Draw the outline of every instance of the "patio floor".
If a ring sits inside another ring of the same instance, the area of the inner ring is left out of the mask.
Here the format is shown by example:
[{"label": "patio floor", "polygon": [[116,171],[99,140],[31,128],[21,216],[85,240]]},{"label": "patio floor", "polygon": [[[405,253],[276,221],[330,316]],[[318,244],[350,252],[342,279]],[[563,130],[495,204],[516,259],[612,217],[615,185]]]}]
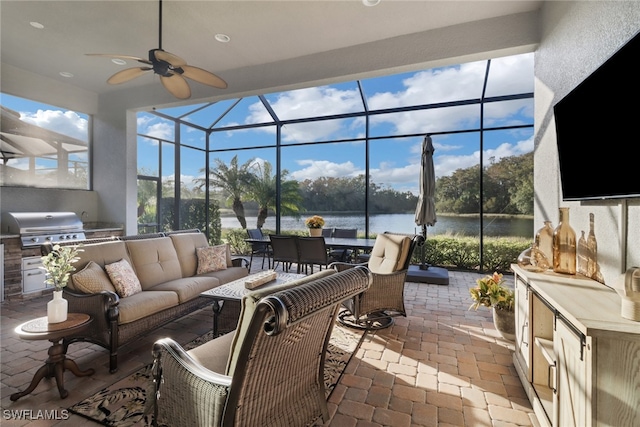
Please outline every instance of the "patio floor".
[{"label": "patio floor", "polygon": [[[411,426],[538,426],[537,421],[513,366],[513,344],[500,338],[494,327],[489,310],[469,311],[470,299],[468,291],[482,275],[468,272],[449,271],[450,282],[448,286],[408,282],[404,288],[408,318],[397,318],[394,327],[369,335],[351,361],[329,401],[331,419],[327,425],[340,427]],[[65,387],[70,393],[65,400],[60,399],[54,379],[43,380],[31,394],[13,403],[9,398],[11,394],[28,386],[35,372],[45,361],[49,345],[48,341],[25,341],[18,338],[12,330],[20,323],[44,315],[50,295],[19,302],[4,302],[1,306],[1,401],[3,426],[85,426],[94,424],[85,419],[67,412],[67,407],[124,377],[151,362],[151,348],[154,341],[168,334],[183,344],[205,333],[212,323],[212,310],[205,308],[155,331],[119,352],[119,371],[113,375],[108,373],[108,353],[99,346],[82,343],[71,344],[68,354],[83,370],[91,366],[97,370],[93,376],[78,378],[70,373],[65,374]],[[54,411],[59,420],[35,420],[39,410]],[[17,420],[15,413],[28,419]]]}]

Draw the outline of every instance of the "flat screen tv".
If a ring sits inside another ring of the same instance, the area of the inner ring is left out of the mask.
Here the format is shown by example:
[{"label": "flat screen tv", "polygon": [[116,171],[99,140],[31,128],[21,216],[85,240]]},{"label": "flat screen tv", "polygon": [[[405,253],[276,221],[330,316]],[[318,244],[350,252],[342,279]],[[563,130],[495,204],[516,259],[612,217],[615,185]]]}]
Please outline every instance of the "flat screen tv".
[{"label": "flat screen tv", "polygon": [[561,182],[563,200],[590,200],[640,197],[640,157],[637,153],[640,148],[640,71],[638,64],[640,57],[640,32],[615,53],[594,72],[555,105],[554,110]]}]

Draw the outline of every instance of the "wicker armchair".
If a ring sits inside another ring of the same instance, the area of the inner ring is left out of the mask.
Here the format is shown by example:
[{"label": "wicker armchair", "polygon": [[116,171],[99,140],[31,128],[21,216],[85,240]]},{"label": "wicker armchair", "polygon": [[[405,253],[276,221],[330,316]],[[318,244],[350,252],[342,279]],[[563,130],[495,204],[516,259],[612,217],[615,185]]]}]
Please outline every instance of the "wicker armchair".
[{"label": "wicker armchair", "polygon": [[[360,329],[374,330],[390,327],[394,322],[393,317],[401,315],[406,317],[404,302],[404,287],[412,254],[415,246],[423,242],[423,236],[417,235],[399,234],[387,232],[378,235],[370,256],[368,263],[355,265],[366,265],[372,273],[373,279],[372,285],[368,290],[347,300],[342,304],[346,309],[341,312],[338,320],[344,325]],[[330,265],[340,271],[353,268],[354,264],[344,263],[334,263]]]},{"label": "wicker armchair", "polygon": [[345,271],[325,270],[306,277],[296,284],[260,298],[250,314],[256,292],[265,292],[258,287],[243,298],[240,320],[236,331],[217,338],[187,352],[169,337],[154,343],[154,374],[157,399],[154,403],[156,423],[172,426],[302,426],[309,425],[319,420],[328,421],[328,412],[324,384],[324,358],[340,302],[366,290],[372,281],[369,270],[361,267]]}]

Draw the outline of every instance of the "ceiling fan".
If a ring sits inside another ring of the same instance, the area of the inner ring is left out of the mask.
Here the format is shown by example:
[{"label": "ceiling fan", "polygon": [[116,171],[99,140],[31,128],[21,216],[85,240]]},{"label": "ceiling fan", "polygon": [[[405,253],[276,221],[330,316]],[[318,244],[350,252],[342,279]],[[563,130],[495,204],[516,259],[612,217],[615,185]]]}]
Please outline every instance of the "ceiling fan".
[{"label": "ceiling fan", "polygon": [[191,91],[185,77],[200,83],[217,88],[223,89],[227,88],[227,83],[221,78],[210,72],[200,68],[188,65],[185,60],[162,49],[162,0],[159,0],[159,47],[148,51],[148,60],[129,55],[107,54],[86,54],[90,56],[98,56],[123,59],[134,60],[147,65],[139,67],[130,68],[117,72],[106,81],[110,84],[119,84],[127,82],[144,74],[148,71],[152,71],[159,76],[162,83],[166,90],[179,99],[188,99],[191,95]]}]

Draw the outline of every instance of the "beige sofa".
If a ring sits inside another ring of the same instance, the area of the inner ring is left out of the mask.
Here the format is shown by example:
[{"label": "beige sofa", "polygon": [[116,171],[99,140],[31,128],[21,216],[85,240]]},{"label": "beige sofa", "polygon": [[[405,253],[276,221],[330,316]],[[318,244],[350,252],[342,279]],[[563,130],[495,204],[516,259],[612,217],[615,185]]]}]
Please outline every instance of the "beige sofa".
[{"label": "beige sofa", "polygon": [[[93,318],[91,326],[81,334],[65,338],[65,345],[78,341],[86,341],[98,344],[110,351],[110,371],[115,372],[117,368],[118,349],[149,331],[210,304],[212,300],[199,296],[202,292],[248,275],[247,262],[241,258],[232,259],[228,246],[215,248],[223,257],[226,250],[226,260],[218,260],[224,265],[217,265],[218,270],[198,274],[198,267],[203,265],[203,258],[198,256],[198,248],[209,247],[205,234],[198,232],[160,234],[145,238],[125,238],[94,243],[88,241],[82,244],[79,261],[73,265],[77,268],[64,292],[69,304],[69,312],[81,312],[90,314]],[[130,279],[136,282],[136,290],[130,295],[120,284],[118,276],[114,276],[113,266],[122,264],[131,266]]]}]

